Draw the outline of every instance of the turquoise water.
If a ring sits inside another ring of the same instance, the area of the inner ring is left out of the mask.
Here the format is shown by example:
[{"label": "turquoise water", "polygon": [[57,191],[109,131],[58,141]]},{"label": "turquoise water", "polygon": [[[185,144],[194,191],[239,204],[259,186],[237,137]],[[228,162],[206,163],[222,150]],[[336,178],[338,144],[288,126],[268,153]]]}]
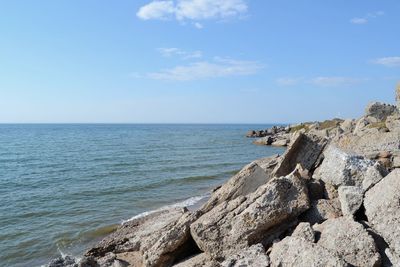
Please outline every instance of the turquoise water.
[{"label": "turquoise water", "polygon": [[109,125],[103,124],[33,125],[0,125],[0,266],[38,266],[46,263],[61,252],[79,256],[85,248],[109,232],[118,224],[140,213],[189,199],[192,204],[199,199],[190,197],[204,196],[210,189],[226,180],[246,164],[254,159],[278,153],[282,153],[283,149],[251,145],[252,140],[244,137],[247,130],[265,128],[270,125]]}]

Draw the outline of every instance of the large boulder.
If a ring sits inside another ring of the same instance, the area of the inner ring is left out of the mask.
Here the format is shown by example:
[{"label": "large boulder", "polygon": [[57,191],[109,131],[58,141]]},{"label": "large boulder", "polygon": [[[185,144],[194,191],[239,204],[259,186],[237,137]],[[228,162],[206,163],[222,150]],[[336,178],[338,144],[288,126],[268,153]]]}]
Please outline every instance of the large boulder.
[{"label": "large boulder", "polygon": [[245,267],[243,266],[250,267],[269,267],[270,265],[269,258],[265,252],[265,250],[262,244],[257,244],[232,255],[231,255],[225,260],[221,263],[221,267]]},{"label": "large boulder", "polygon": [[278,159],[277,155],[265,158],[254,161],[246,166],[238,173],[231,178],[211,195],[210,199],[205,203],[201,209],[204,212],[206,212],[224,201],[232,200],[240,196],[245,196],[257,190],[258,187],[266,183],[270,180],[272,176],[271,174],[273,169],[277,163]]},{"label": "large boulder", "polygon": [[286,177],[274,178],[246,197],[241,196],[231,201],[223,202],[202,216],[191,225],[191,234],[201,250],[215,257],[225,256],[234,251],[245,248],[250,245],[261,242],[272,234],[270,230],[296,218],[296,217],[309,208],[309,200],[305,183],[296,170],[290,176]]},{"label": "large boulder", "polygon": [[212,259],[207,255],[204,253],[200,253],[200,254],[190,257],[172,266],[175,267],[220,267],[220,264]]},{"label": "large boulder", "polygon": [[314,135],[307,135],[299,132],[293,140],[286,151],[282,156],[279,162],[273,171],[273,176],[279,177],[280,176],[285,176],[292,172],[296,167],[298,163],[304,168],[311,171],[314,167],[315,162],[316,162],[324,148],[327,143],[327,139],[318,137]]},{"label": "large boulder", "polygon": [[371,102],[366,108],[365,113],[367,117],[372,117],[378,120],[379,121],[383,121],[389,116],[396,112],[396,106],[378,102]]},{"label": "large boulder", "polygon": [[323,180],[327,184],[331,184],[337,188],[342,185],[351,186],[356,186],[360,187],[365,191],[378,182],[386,175],[386,171],[379,163],[366,159],[361,156],[349,154],[331,145],[324,151],[324,159],[322,163],[315,173],[314,178]]},{"label": "large boulder", "polygon": [[386,126],[390,132],[395,132],[400,133],[400,113],[397,113],[393,115],[387,117],[386,122]]},{"label": "large boulder", "polygon": [[373,239],[364,228],[362,225],[354,221],[349,217],[339,217],[341,218],[331,219],[326,221],[320,225],[314,226],[314,230],[320,232],[320,237],[317,244],[340,256],[340,257],[353,266],[380,266],[381,258]]},{"label": "large boulder", "polygon": [[345,261],[330,251],[318,245],[301,238],[289,236],[285,238],[281,241],[273,245],[270,255],[271,267],[276,267],[309,266],[315,267],[319,266],[334,267],[345,266],[349,266]]},{"label": "large boulder", "polygon": [[395,169],[387,176],[367,192],[366,192],[364,200],[365,212],[371,227],[380,235],[381,235],[396,255],[400,255],[400,180],[400,169]]}]

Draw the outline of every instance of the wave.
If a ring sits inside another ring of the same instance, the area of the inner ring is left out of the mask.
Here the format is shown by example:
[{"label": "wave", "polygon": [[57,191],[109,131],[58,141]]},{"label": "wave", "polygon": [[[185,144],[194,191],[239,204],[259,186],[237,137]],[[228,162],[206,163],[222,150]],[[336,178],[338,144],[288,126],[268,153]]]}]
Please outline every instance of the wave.
[{"label": "wave", "polygon": [[183,208],[185,207],[189,208],[194,206],[204,200],[210,196],[210,193],[203,194],[205,195],[191,197],[183,201],[175,203],[176,204],[167,205],[157,209],[144,212],[134,216],[129,219],[125,220],[122,221],[121,224],[124,224],[131,221],[147,216],[154,213],[167,210],[173,208]]}]

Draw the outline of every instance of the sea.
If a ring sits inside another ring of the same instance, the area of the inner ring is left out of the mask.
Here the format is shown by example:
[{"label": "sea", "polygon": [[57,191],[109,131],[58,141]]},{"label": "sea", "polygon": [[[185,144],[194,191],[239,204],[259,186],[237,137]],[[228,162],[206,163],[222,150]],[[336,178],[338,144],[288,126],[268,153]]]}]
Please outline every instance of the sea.
[{"label": "sea", "polygon": [[130,219],[152,211],[166,208],[170,206],[194,206],[208,197],[212,189],[221,184],[237,172],[246,164],[256,159],[282,153],[284,149],[280,148],[254,145],[251,139],[245,137],[246,132],[251,129],[265,129],[273,125],[166,124],[0,124],[0,266],[44,266],[52,259],[62,255],[69,255],[79,258],[87,248],[114,230],[120,224]]}]

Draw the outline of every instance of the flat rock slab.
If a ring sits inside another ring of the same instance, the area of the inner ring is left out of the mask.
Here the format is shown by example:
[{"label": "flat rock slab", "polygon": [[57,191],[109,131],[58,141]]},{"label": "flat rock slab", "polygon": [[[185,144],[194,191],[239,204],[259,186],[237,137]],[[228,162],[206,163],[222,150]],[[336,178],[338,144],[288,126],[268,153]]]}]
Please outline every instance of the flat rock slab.
[{"label": "flat rock slab", "polygon": [[274,178],[254,192],[246,197],[239,197],[231,201],[222,203],[202,216],[191,225],[191,233],[195,241],[201,250],[215,257],[230,255],[230,252],[246,248],[250,245],[258,243],[268,236],[268,230],[276,226],[291,220],[309,208],[309,201],[305,182],[294,173],[287,177]]},{"label": "flat rock slab", "polygon": [[396,255],[400,255],[400,169],[395,169],[387,176],[367,192],[366,192],[364,200],[365,213],[372,228],[380,235],[381,235]]},{"label": "flat rock slab", "polygon": [[221,267],[245,267],[243,266],[250,267],[266,267],[270,266],[269,258],[266,253],[264,248],[261,244],[257,244],[250,247],[230,256],[224,261],[221,263]]}]

